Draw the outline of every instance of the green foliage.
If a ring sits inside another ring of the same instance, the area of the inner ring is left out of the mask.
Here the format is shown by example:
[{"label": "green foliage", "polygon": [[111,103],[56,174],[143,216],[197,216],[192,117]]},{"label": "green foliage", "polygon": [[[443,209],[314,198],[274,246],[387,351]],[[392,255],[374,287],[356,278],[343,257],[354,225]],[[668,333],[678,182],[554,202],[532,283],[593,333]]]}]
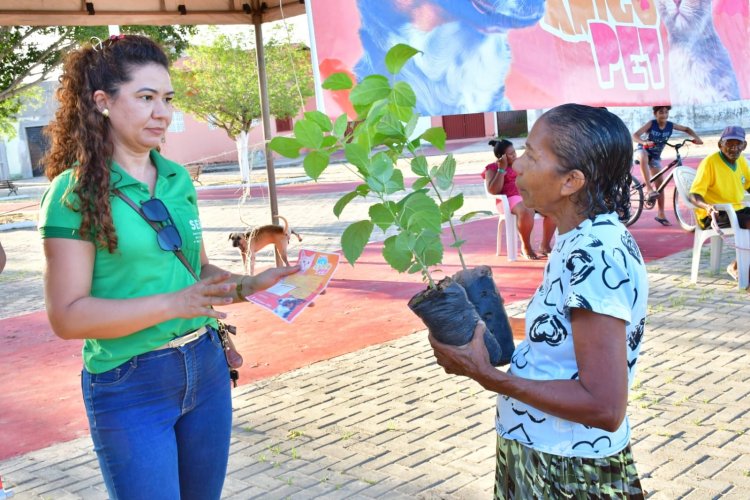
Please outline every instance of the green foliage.
[{"label": "green foliage", "polygon": [[[225,130],[230,138],[236,138],[240,133],[250,131],[254,121],[262,118],[255,49],[246,39],[240,36],[230,37],[221,34],[208,46],[193,46],[188,49],[186,59],[172,71],[172,79],[176,94],[175,102],[177,107]],[[276,35],[264,47],[266,74],[268,85],[270,112],[275,118],[285,118],[296,115],[304,106],[305,100],[313,95],[312,72],[309,49],[303,45],[281,43]],[[312,137],[307,137],[303,130],[300,137],[306,137],[305,145],[318,147],[322,144],[308,141],[322,140],[322,133],[318,132],[323,124],[321,117],[330,122],[321,112],[308,117],[309,122],[317,124]],[[285,154],[295,158],[299,155],[299,148],[289,142],[284,150]]]},{"label": "green foliage", "polygon": [[9,139],[13,139],[17,133],[15,124],[18,116],[24,110],[28,108],[34,108],[43,104],[44,93],[42,87],[38,86],[32,86],[13,97],[0,101],[0,136]]},{"label": "green foliage", "polygon": [[[12,123],[15,122],[24,102],[34,95],[29,92],[41,82],[47,80],[60,65],[67,52],[94,37],[105,39],[108,35],[108,28],[104,26],[67,26],[45,27],[15,26],[0,26],[0,135],[8,136],[13,130]],[[187,36],[195,32],[194,26],[121,26],[122,34],[145,34],[163,45],[173,60],[187,48]]]},{"label": "green foliage", "polygon": [[[357,114],[355,127],[346,134],[347,116],[341,115],[334,122],[320,113],[308,114],[294,126],[294,137],[275,137],[270,144],[271,149],[286,157],[298,157],[303,149],[307,151],[304,163],[306,173],[316,180],[328,166],[332,154],[342,152],[362,181],[356,189],[340,198],[333,209],[338,218],[349,203],[358,198],[375,198],[369,209],[369,219],[352,223],[343,233],[341,243],[344,256],[352,265],[359,258],[376,227],[383,232],[394,230],[395,234],[384,240],[383,255],[388,264],[399,272],[420,272],[432,284],[429,268],[443,262],[443,245],[441,239],[441,223],[449,223],[453,232],[454,242],[463,263],[460,247],[463,242],[458,240],[451,220],[463,206],[464,199],[461,193],[451,197],[456,164],[450,153],[440,164],[431,168],[421,149],[422,140],[443,151],[447,135],[441,127],[430,128],[417,137],[413,136],[419,115],[415,112],[416,98],[412,88],[405,82],[394,82],[392,76],[370,75],[355,85],[345,73],[331,75],[323,84],[324,88],[333,91],[350,91],[349,99]],[[419,51],[399,43],[386,54],[386,66],[393,75],[397,74],[406,62]],[[410,174],[418,177],[408,189],[398,160],[405,158],[410,168]]]},{"label": "green foliage", "polygon": [[23,99],[22,95],[19,95],[0,101],[0,136],[10,140],[16,136],[16,129],[14,123],[23,106]]}]

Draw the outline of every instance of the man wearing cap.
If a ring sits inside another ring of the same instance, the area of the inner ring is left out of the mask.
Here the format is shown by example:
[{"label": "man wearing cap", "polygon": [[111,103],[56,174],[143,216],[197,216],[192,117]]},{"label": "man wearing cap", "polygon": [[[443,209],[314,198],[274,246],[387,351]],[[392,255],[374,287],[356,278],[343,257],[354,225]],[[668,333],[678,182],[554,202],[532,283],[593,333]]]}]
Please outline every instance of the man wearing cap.
[{"label": "man wearing cap", "polygon": [[[701,227],[705,228],[711,225],[711,215],[716,214],[717,222],[720,227],[729,227],[729,220],[726,212],[717,210],[713,205],[720,203],[731,203],[735,210],[740,227],[750,230],[750,207],[744,207],[741,203],[745,194],[750,187],[750,170],[747,160],[741,154],[747,146],[744,129],[739,126],[729,126],[724,129],[719,142],[719,151],[703,159],[700,164],[690,190],[690,201],[699,207],[696,211],[696,216]],[[727,271],[736,281],[737,278],[737,261],[728,266]]]}]

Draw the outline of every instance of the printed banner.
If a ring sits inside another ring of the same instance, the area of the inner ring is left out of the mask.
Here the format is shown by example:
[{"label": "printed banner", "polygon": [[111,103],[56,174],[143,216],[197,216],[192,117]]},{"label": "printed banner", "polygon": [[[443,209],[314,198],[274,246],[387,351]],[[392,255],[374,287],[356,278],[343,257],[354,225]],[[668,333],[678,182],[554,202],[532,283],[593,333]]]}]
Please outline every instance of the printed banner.
[{"label": "printed banner", "polygon": [[340,256],[335,253],[327,253],[301,248],[297,262],[300,266],[300,271],[284,278],[275,285],[269,288],[246,297],[247,300],[261,306],[290,324],[327,286],[338,264]]},{"label": "printed banner", "polygon": [[[389,47],[403,42],[423,51],[405,66],[400,77],[413,85],[421,114],[431,116],[523,109],[541,109],[568,102],[602,106],[701,104],[750,98],[750,1],[740,0],[481,0],[309,0],[320,81],[335,72],[345,71],[357,80],[374,73],[387,74],[383,58]],[[326,111],[331,117],[345,111],[354,116],[339,97],[323,90]]]}]

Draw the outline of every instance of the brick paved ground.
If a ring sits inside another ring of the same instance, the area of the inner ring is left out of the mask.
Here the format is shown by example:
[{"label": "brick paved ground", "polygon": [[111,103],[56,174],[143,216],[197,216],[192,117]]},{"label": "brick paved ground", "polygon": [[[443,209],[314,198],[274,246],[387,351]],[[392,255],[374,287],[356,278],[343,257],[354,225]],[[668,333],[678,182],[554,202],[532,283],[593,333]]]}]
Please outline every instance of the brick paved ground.
[{"label": "brick paved ground", "polygon": [[[433,362],[424,331],[234,390],[234,432],[224,498],[486,498],[491,494],[493,465],[493,396],[467,380],[446,375]],[[750,303],[746,292],[739,292],[723,275],[711,277],[703,268],[698,286],[688,284],[690,250],[649,264],[650,311],[637,382],[630,397],[634,455],[645,486],[652,498],[750,498],[750,419],[748,415],[750,318]],[[0,474],[6,488],[12,488],[16,498],[81,499],[106,498],[89,438],[82,438],[0,462]],[[9,308],[3,314],[41,309],[41,281],[38,244],[34,231],[18,230],[0,234],[9,253],[26,252],[29,259],[10,275],[0,275],[0,292]],[[223,202],[207,202],[201,211],[207,218],[209,255],[227,268],[240,264],[220,236],[236,224],[237,215]],[[314,198],[296,200],[301,209],[293,214],[318,248],[337,243],[326,200]],[[508,312],[522,315],[522,305],[515,304]],[[481,203],[481,192],[470,191],[477,205]],[[730,251],[725,249],[723,265],[731,259]],[[258,218],[263,214],[262,200],[258,200]],[[322,228],[315,217],[326,218]]]},{"label": "brick paved ground", "polygon": [[[491,494],[493,467],[493,396],[469,381],[446,375],[434,364],[424,331],[234,390],[234,430],[225,498],[486,498]],[[750,381],[748,358],[750,302],[722,276],[710,277],[704,269],[699,287],[688,283],[689,252],[683,252],[649,265],[651,287],[650,315],[637,384],[632,391],[630,407],[635,458],[644,483],[652,498],[750,498],[750,418],[747,403]],[[16,491],[16,498],[106,498],[89,439],[85,438],[44,449],[0,463],[3,480]],[[522,305],[511,306],[510,314],[520,314]]]}]

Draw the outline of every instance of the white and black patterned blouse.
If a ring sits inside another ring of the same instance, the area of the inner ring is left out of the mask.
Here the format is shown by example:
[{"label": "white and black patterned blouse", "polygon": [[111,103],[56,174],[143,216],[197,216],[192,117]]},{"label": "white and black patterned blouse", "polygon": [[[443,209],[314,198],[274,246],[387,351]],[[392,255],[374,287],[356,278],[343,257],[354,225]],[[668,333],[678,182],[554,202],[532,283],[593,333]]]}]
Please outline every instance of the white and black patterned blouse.
[{"label": "white and black patterned blouse", "polygon": [[[574,379],[578,377],[578,369],[574,352],[570,308],[582,308],[626,321],[628,372],[628,387],[632,385],[644,330],[648,291],[647,275],[640,251],[631,235],[614,214],[601,214],[593,220],[586,220],[573,230],[558,236],[544,273],[543,282],[532,298],[526,313],[526,337],[515,350],[509,371],[515,376],[536,380]],[[592,458],[608,456],[621,451],[629,442],[630,430],[627,416],[617,432],[609,432],[552,416],[516,400],[500,395],[497,404],[496,429],[500,436],[517,441],[537,450],[558,455]]]}]

